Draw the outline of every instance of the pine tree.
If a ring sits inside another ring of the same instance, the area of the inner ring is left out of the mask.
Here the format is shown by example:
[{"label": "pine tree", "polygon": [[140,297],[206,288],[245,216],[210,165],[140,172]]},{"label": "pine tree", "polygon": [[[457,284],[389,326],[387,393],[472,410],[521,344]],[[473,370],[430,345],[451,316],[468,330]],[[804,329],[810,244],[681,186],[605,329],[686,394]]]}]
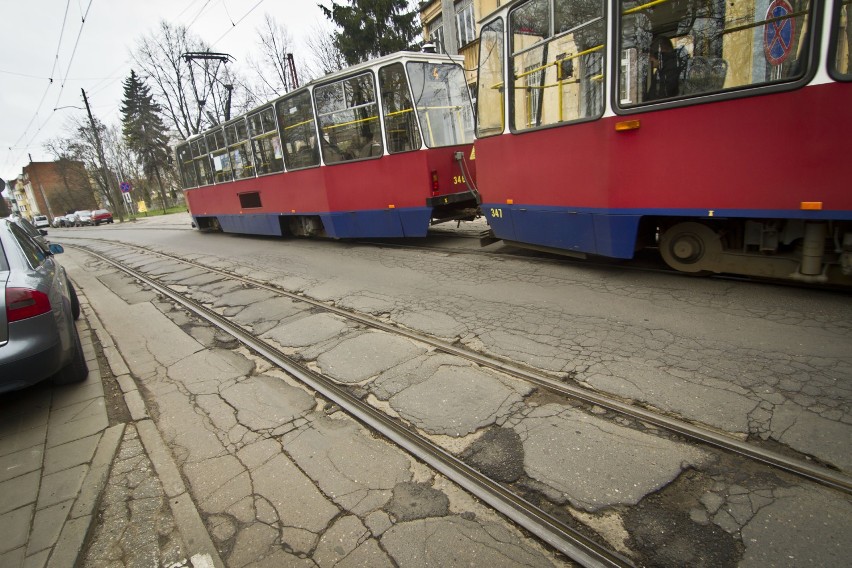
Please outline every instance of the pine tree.
[{"label": "pine tree", "polygon": [[120,111],[122,115],[122,132],[128,147],[132,150],[143,169],[144,175],[156,178],[164,212],[167,205],[167,199],[163,185],[161,171],[168,166],[168,138],[165,132],[165,127],[161,114],[161,107],[154,101],[148,86],[131,69],[131,73],[124,83],[124,97]]},{"label": "pine tree", "polygon": [[409,48],[418,32],[418,13],[414,10],[409,10],[409,0],[346,0],[349,6],[332,2],[331,8],[319,5],[327,17],[341,29],[334,34],[334,42],[350,66],[373,58]]}]

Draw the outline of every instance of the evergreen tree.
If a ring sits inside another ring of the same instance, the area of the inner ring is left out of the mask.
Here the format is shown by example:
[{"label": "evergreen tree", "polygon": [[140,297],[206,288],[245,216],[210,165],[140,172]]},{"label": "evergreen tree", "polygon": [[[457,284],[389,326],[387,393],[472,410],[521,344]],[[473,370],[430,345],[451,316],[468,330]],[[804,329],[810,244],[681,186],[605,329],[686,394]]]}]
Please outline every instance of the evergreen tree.
[{"label": "evergreen tree", "polygon": [[128,146],[136,156],[146,176],[156,178],[164,212],[167,206],[167,197],[163,186],[161,172],[168,167],[168,138],[165,132],[165,127],[161,114],[161,107],[154,101],[148,86],[131,69],[131,73],[124,83],[124,96],[121,109],[122,121],[122,132]]},{"label": "evergreen tree", "polygon": [[320,5],[325,15],[341,29],[334,34],[335,45],[343,55],[348,65],[353,65],[373,58],[409,48],[414,38],[419,32],[417,11],[410,9],[408,0],[346,0],[348,5],[339,4],[333,1],[331,8]]}]

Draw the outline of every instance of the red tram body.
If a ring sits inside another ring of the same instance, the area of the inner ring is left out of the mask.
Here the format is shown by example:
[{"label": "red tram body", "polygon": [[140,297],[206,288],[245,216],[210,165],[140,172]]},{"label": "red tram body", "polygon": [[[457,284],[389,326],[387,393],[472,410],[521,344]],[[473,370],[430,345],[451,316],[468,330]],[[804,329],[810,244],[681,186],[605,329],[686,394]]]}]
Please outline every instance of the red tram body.
[{"label": "red tram body", "polygon": [[480,43],[476,155],[483,211],[496,237],[515,244],[581,256],[587,254],[628,259],[643,247],[657,247],[669,266],[688,272],[721,272],[852,284],[852,178],[847,160],[852,129],[852,69],[849,62],[848,3],[782,0],[680,1],[515,0],[483,21]]},{"label": "red tram body", "polygon": [[333,74],[188,141],[177,149],[189,209],[199,229],[262,235],[326,236],[336,238],[425,236],[430,223],[454,219],[473,219],[478,212],[473,163],[469,161],[473,138],[472,110],[461,67],[435,55],[400,52]]}]

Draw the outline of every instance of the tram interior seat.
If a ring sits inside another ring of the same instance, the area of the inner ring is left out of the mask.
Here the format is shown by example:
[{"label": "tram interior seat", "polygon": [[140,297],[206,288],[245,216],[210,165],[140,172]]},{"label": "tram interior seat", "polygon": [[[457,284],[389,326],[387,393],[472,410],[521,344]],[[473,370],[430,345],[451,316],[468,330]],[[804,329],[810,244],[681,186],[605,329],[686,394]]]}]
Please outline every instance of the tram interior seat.
[{"label": "tram interior seat", "polygon": [[723,89],[728,69],[728,63],[723,58],[696,56],[689,59],[686,64],[685,77],[683,81],[682,94],[694,94],[718,91]]}]

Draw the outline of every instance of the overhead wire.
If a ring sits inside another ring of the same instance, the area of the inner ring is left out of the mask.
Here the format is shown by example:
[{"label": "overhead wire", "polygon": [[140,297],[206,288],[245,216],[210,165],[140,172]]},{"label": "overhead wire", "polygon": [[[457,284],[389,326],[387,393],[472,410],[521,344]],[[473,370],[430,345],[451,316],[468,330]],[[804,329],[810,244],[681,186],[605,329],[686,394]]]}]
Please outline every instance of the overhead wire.
[{"label": "overhead wire", "polygon": [[[27,133],[32,125],[38,117],[42,107],[50,89],[54,83],[53,74],[58,66],[59,52],[61,48],[61,41],[64,36],[64,28],[67,21],[68,9],[68,4],[66,4],[66,12],[63,18],[63,26],[60,32],[60,40],[57,46],[56,53],[49,83],[44,92],[37,106],[34,114],[21,135],[15,143],[10,149],[24,149],[29,148],[47,124],[52,118],[60,99],[71,68],[73,64],[77,48],[81,38],[88,14],[94,0],[89,0],[88,6],[82,16],[81,22],[70,58],[64,76],[60,85],[60,89],[53,110],[39,126],[35,132],[21,148],[17,145],[26,137]],[[11,154],[9,160],[13,159],[17,160],[19,155]]]}]

